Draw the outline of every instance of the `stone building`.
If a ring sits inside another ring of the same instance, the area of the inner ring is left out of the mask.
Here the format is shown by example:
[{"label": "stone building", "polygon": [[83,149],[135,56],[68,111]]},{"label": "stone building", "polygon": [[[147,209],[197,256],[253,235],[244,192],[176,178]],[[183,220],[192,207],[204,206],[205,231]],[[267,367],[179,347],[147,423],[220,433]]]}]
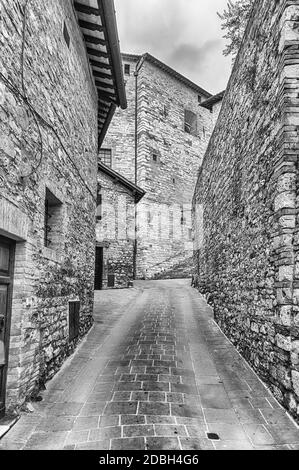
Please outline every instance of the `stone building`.
[{"label": "stone building", "polygon": [[99,290],[107,288],[122,288],[133,286],[134,270],[135,244],[135,236],[136,206],[146,193],[143,190],[108,166],[99,161],[98,171],[97,215],[96,236],[97,244],[96,248],[95,285],[95,290]]},{"label": "stone building", "polygon": [[183,277],[191,275],[193,247],[192,240],[191,204],[199,167],[211,135],[214,123],[213,106],[205,108],[201,105],[212,95],[149,54],[139,55],[122,54],[128,104],[127,111],[117,111],[102,146],[103,156],[109,154],[109,161],[113,169],[119,172],[146,191],[146,195],[137,207],[138,232],[136,252],[136,274],[137,278],[172,277]]},{"label": "stone building", "polygon": [[278,400],[299,420],[299,290],[298,159],[299,145],[298,138],[299,84],[298,80],[299,40],[298,25],[299,1],[279,1],[256,0],[240,51],[236,60],[217,123],[202,164],[193,201],[195,218],[196,240],[195,250],[200,290],[206,294],[214,309],[215,318],[227,335],[272,391]]},{"label": "stone building", "polygon": [[46,381],[54,375],[67,355],[74,349],[78,341],[89,329],[92,323],[95,249],[95,225],[98,146],[102,142],[116,107],[126,107],[125,92],[113,0],[80,0],[80,3],[69,0],[53,0],[49,2],[16,0],[1,0],[0,5],[0,282],[0,410],[17,408],[28,398],[32,397]]}]

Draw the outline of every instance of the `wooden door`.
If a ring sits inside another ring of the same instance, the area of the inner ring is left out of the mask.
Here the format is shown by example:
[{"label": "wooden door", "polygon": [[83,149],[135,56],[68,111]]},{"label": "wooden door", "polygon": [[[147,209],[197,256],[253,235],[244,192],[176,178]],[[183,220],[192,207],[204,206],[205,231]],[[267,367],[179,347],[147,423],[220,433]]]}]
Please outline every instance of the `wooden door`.
[{"label": "wooden door", "polygon": [[7,380],[7,371],[10,335],[11,313],[12,288],[13,282],[14,250],[14,242],[0,236],[0,417],[4,415],[5,409],[6,384]]},{"label": "wooden door", "polygon": [[96,247],[96,251],[95,270],[95,290],[102,290],[103,286],[103,248],[101,247]]}]

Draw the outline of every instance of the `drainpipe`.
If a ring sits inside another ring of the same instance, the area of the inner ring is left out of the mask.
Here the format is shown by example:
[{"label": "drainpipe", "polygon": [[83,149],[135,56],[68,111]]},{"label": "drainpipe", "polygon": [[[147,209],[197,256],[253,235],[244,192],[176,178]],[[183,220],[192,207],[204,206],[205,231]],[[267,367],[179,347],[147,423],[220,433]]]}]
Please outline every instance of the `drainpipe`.
[{"label": "drainpipe", "polygon": [[[143,55],[137,64],[136,69],[134,74],[135,78],[135,181],[136,187],[138,184],[138,78],[139,72],[147,55]],[[137,232],[137,221],[138,217],[137,208],[137,203],[135,200],[135,238],[134,242],[133,265],[133,277],[135,281],[137,277],[137,253],[138,249]]]}]

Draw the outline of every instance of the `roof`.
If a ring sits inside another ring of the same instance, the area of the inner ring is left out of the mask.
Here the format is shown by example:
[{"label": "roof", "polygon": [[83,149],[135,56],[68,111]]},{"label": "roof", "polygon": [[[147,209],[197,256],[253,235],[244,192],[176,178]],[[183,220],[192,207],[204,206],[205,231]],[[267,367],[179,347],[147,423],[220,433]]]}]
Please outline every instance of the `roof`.
[{"label": "roof", "polygon": [[212,97],[212,94],[208,92],[184,76],[155,57],[148,53],[141,55],[122,53],[122,58],[125,59],[137,61],[147,61],[155,65],[184,84],[198,93],[207,97],[208,98]]},{"label": "roof", "polygon": [[223,98],[225,93],[225,90],[211,97],[205,101],[201,103],[201,106],[211,110],[212,109],[214,105],[221,101],[222,101]]},{"label": "roof", "polygon": [[86,46],[86,49],[95,83],[98,93],[98,115],[99,145],[103,141],[109,125],[117,106],[119,106],[123,109],[127,109],[127,104],[122,64],[114,5],[114,0],[80,0],[74,2],[74,7],[77,14],[78,20]]},{"label": "roof", "polygon": [[135,201],[138,202],[143,198],[146,193],[144,190],[127,179],[111,168],[107,166],[100,161],[98,163],[98,169],[110,177],[114,180],[115,180],[128,189],[132,192],[135,197]]}]

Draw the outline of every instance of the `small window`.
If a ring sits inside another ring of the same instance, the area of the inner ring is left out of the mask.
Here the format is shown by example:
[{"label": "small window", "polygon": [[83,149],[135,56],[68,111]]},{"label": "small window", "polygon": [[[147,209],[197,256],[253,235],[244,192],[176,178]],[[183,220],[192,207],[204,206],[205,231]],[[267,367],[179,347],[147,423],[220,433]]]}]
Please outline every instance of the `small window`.
[{"label": "small window", "polygon": [[202,96],[200,95],[198,95],[198,103],[201,104],[202,102]]},{"label": "small window", "polygon": [[101,221],[102,219],[102,200],[101,187],[102,186],[98,185],[97,198],[97,204],[96,219],[97,221]]},{"label": "small window", "polygon": [[184,125],[185,131],[186,132],[194,136],[197,136],[197,115],[191,111],[189,110],[185,110],[185,121]]},{"label": "small window", "polygon": [[185,225],[186,223],[186,221],[184,213],[184,209],[182,207],[181,212],[181,225]]},{"label": "small window", "polygon": [[125,75],[130,75],[130,64],[125,64],[124,69]]},{"label": "small window", "polygon": [[80,316],[80,302],[78,301],[71,301],[73,302],[69,302],[69,341],[73,341],[75,339],[79,336]]},{"label": "small window", "polygon": [[108,288],[111,288],[115,287],[115,275],[113,274],[108,274]]},{"label": "small window", "polygon": [[99,152],[99,157],[102,163],[107,166],[110,167],[112,167],[112,150],[110,149],[101,149]]},{"label": "small window", "polygon": [[48,189],[46,189],[45,206],[45,211],[44,234],[44,245],[49,248],[56,249],[61,242],[62,211],[62,205],[61,201],[54,196]]},{"label": "small window", "polygon": [[66,43],[69,49],[70,45],[70,37],[66,23],[67,22],[64,22],[63,35]]},{"label": "small window", "polygon": [[176,182],[176,179],[174,177],[173,179],[173,184],[177,183]]},{"label": "small window", "polygon": [[152,158],[155,163],[159,162],[158,161],[158,153],[154,151],[152,155]]}]

